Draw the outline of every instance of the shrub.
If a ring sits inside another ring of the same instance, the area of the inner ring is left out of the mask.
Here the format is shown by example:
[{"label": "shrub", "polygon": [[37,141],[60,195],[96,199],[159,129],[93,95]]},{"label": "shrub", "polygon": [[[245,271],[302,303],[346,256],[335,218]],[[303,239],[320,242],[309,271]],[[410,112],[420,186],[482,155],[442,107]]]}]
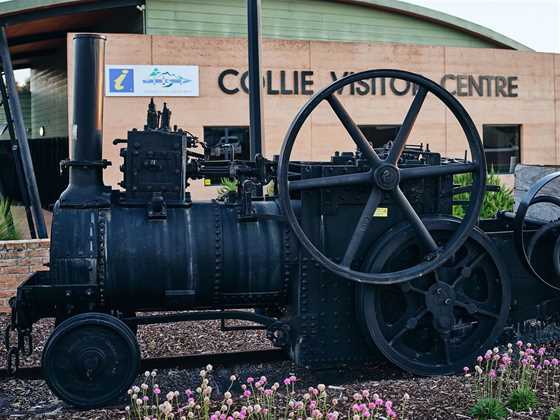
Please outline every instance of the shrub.
[{"label": "shrub", "polygon": [[[498,211],[513,211],[514,199],[512,190],[504,185],[498,176],[490,171],[487,175],[486,185],[500,186],[500,191],[496,192],[489,191],[485,193],[479,216],[483,219],[493,218]],[[472,185],[473,178],[471,173],[454,175],[454,184],[461,187],[464,187]],[[455,205],[453,208],[453,215],[462,219],[465,214],[465,208],[461,205]],[[470,193],[461,193],[454,197],[455,200],[468,201]]]},{"label": "shrub", "polygon": [[14,240],[19,238],[18,234],[16,230],[15,226],[11,212],[11,208],[10,201],[6,199],[2,199],[0,202],[0,241],[10,240]]},{"label": "shrub", "polygon": [[537,398],[534,391],[526,387],[521,387],[523,388],[516,389],[512,392],[510,397],[508,401],[508,407],[515,411],[525,411],[536,406],[538,402]]},{"label": "shrub", "polygon": [[237,192],[238,185],[238,181],[227,178],[221,178],[220,181],[221,185],[219,189],[218,190],[218,199],[221,200],[225,199],[229,194],[232,194]]},{"label": "shrub", "polygon": [[507,415],[507,411],[503,404],[498,400],[494,398],[486,398],[478,401],[472,408],[470,412],[471,416],[478,420],[497,420],[505,418]]},{"label": "shrub", "polygon": [[560,408],[556,408],[554,409],[553,409],[549,416],[548,415],[547,420],[560,420]]}]

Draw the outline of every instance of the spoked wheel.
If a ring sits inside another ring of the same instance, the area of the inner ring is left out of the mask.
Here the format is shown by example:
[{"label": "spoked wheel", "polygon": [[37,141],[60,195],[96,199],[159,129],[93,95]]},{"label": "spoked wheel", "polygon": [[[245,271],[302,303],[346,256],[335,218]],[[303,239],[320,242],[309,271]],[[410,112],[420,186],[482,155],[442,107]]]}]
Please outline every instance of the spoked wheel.
[{"label": "spoked wheel", "polygon": [[[525,266],[532,274],[542,282],[553,289],[560,290],[560,236],[553,237],[559,233],[560,222],[556,221],[546,224],[539,228],[527,246],[525,243],[525,226],[527,213],[530,207],[539,203],[548,203],[560,207],[560,199],[554,196],[546,195],[538,195],[548,184],[560,177],[560,172],[554,172],[538,180],[527,192],[521,201],[516,212],[514,223],[514,239],[518,255]],[[540,244],[543,252],[535,252]],[[553,266],[554,270],[549,269]]]},{"label": "spoked wheel", "polygon": [[[300,110],[290,126],[283,143],[278,169],[278,183],[280,204],[292,230],[308,253],[326,268],[335,274],[361,283],[388,284],[407,281],[431,272],[454,254],[467,238],[477,220],[485,189],[486,175],[484,154],[478,133],[473,122],[463,107],[450,93],[434,82],[417,74],[396,70],[370,70],[350,75],[336,81],[326,88],[316,93]],[[310,115],[324,100],[328,103],[354,142],[369,166],[369,170],[358,173],[288,181],[291,152],[301,128]],[[346,186],[350,185],[366,185],[370,187],[369,197],[355,227],[345,252],[340,261],[326,255],[309,238],[297,219],[290,197],[290,192],[304,190]],[[386,158],[381,159],[335,95],[337,91],[350,84],[377,78],[390,78],[402,80],[417,86],[418,90],[406,115]],[[416,119],[428,94],[434,95],[451,111],[462,128],[469,146],[472,162],[454,163],[421,167],[399,168],[400,159]],[[446,243],[437,243],[402,191],[400,185],[402,181],[417,178],[451,175],[460,173],[471,173],[473,177],[466,214]],[[376,209],[385,197],[390,199],[412,226],[423,250],[423,256],[414,265],[390,272],[362,271],[356,264]]]},{"label": "spoked wheel", "polygon": [[47,342],[42,357],[42,367],[43,375],[54,394],[66,403],[79,408],[92,408],[105,406],[125,394],[137,375],[140,362],[140,354],[136,338],[123,322],[112,316],[100,313],[87,313],[74,316],[61,323],[55,330]]},{"label": "spoked wheel", "polygon": [[[403,369],[419,375],[434,375],[454,373],[471,364],[481,350],[492,346],[501,333],[508,315],[511,291],[507,272],[489,239],[476,227],[466,242],[453,256],[434,272],[406,283],[382,286],[361,285],[357,291],[358,317],[371,344],[377,348],[391,361]],[[395,271],[422,258],[422,251],[414,240],[415,231],[403,224],[388,232],[370,254],[363,268],[378,271]],[[445,241],[453,232],[458,222],[452,219],[435,219],[424,221],[437,241]]]}]

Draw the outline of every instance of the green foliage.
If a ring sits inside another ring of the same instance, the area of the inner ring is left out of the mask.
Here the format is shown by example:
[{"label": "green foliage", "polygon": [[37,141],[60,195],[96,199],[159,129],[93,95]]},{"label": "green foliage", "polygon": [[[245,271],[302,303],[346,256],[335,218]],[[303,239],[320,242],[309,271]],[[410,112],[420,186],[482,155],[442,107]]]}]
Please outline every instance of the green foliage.
[{"label": "green foliage", "polygon": [[238,186],[238,181],[227,178],[221,178],[220,181],[221,185],[219,189],[218,190],[218,199],[222,199],[226,197],[228,194],[237,192]]},{"label": "green foliage", "polygon": [[16,230],[10,208],[11,206],[10,201],[6,199],[2,199],[0,202],[0,241],[10,240],[14,240],[19,238],[18,234]]},{"label": "green foliage", "polygon": [[478,401],[472,408],[470,412],[471,416],[478,420],[499,420],[505,418],[507,415],[507,411],[503,404],[499,400],[492,398],[486,398]]},{"label": "green foliage", "polygon": [[547,420],[560,420],[560,408],[556,408],[554,409],[553,409],[549,416],[548,415]]},{"label": "green foliage", "polygon": [[[505,186],[496,174],[491,172],[487,174],[487,185],[495,185],[500,187],[500,191],[496,192],[486,191],[480,211],[480,217],[483,219],[493,218],[498,211],[512,211],[514,203],[513,191]],[[462,187],[472,185],[472,173],[454,175],[454,184]],[[453,208],[453,216],[463,218],[465,214],[465,207],[456,204]],[[470,192],[455,195],[454,200],[468,201]]]},{"label": "green foliage", "polygon": [[535,407],[538,403],[538,400],[533,390],[526,387],[521,387],[513,391],[510,397],[507,405],[514,411],[526,411],[531,408]]}]

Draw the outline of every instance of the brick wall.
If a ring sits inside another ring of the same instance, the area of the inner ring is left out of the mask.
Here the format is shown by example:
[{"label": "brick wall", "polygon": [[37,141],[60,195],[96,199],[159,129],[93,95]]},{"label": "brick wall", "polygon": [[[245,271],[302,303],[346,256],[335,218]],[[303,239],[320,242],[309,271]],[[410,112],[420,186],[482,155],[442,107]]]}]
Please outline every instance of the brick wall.
[{"label": "brick wall", "polygon": [[42,239],[38,240],[28,240],[6,241],[0,242],[0,312],[6,312],[9,310],[8,301],[15,293],[17,287],[22,282],[33,272],[48,269],[43,265],[49,261],[49,245],[50,243],[48,239]]}]

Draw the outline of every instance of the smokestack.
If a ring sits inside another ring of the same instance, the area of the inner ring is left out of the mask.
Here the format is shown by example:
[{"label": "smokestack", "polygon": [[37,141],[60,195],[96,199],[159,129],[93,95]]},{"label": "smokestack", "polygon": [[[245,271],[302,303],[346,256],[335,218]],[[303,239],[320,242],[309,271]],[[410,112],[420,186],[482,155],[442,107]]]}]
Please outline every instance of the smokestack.
[{"label": "smokestack", "polygon": [[110,164],[102,159],[102,137],[104,77],[105,37],[97,34],[76,34],[73,39],[74,70],[73,85],[73,119],[70,136],[71,140],[70,160],[60,163],[69,168],[69,184],[67,188],[62,194],[60,200],[61,205],[75,207],[104,206],[110,204],[109,189],[103,185],[103,169]]},{"label": "smokestack", "polygon": [[248,62],[249,84],[249,103],[250,125],[250,159],[254,161],[256,154],[262,154],[263,132],[262,109],[262,89],[261,60],[261,0],[247,0],[248,34]]}]

